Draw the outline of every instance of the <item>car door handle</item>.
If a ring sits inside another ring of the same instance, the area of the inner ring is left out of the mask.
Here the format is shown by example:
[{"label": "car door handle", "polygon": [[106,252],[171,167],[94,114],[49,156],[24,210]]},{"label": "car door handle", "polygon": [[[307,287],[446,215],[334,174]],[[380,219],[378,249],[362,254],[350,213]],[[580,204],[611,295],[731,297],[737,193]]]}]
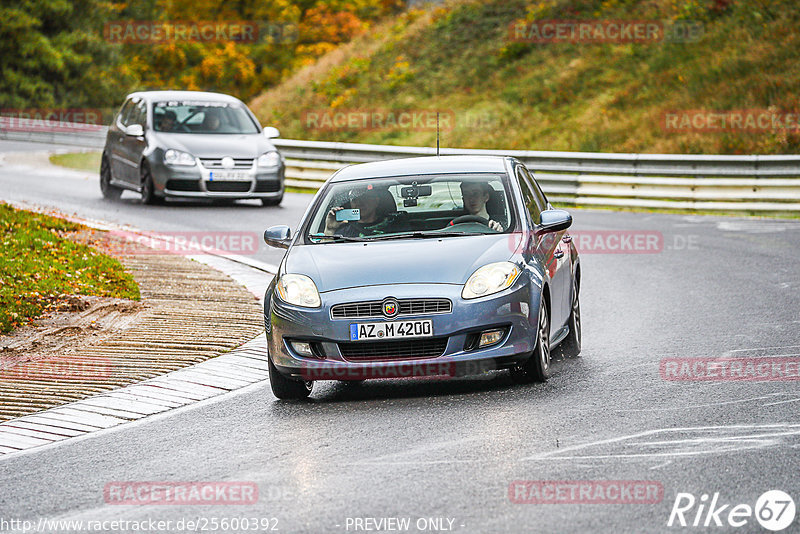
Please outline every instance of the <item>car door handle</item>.
[{"label": "car door handle", "polygon": [[559,259],[563,258],[564,256],[564,252],[561,250],[556,250],[554,254],[554,258]]},{"label": "car door handle", "polygon": [[566,235],[562,238],[562,242],[567,243],[571,243],[572,241],[572,236],[568,235]]}]

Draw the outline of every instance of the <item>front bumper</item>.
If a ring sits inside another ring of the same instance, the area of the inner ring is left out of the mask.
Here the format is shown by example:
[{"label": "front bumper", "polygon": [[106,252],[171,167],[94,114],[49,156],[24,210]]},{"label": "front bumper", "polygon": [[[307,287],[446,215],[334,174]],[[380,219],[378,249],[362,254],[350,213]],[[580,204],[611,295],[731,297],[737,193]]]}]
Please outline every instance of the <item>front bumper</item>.
[{"label": "front bumper", "polygon": [[254,165],[252,169],[248,169],[250,180],[232,181],[211,181],[204,179],[205,171],[200,165],[191,168],[171,167],[159,162],[151,162],[151,170],[156,191],[162,196],[172,198],[204,198],[227,199],[266,199],[282,197],[284,190],[285,163],[275,168],[262,169]]},{"label": "front bumper", "polygon": [[[512,367],[526,360],[534,348],[540,296],[538,288],[525,281],[519,282],[499,294],[472,300],[462,300],[461,295],[462,285],[440,284],[404,284],[361,287],[322,293],[322,308],[310,309],[287,304],[274,295],[270,299],[269,316],[265,316],[268,350],[272,362],[282,374],[306,380],[360,380],[370,378],[391,378],[409,376],[457,376],[477,374],[490,370]],[[433,338],[447,344],[440,356],[416,358],[399,356],[378,360],[349,360],[343,356],[341,345],[351,343],[368,344],[376,341],[350,341],[350,323],[384,322],[383,318],[331,319],[331,307],[337,304],[381,300],[387,297],[402,299],[448,298],[452,303],[452,313],[402,316],[392,319],[429,319],[433,321]],[[472,348],[477,334],[490,329],[505,329],[500,343],[484,348]],[[309,341],[315,348],[315,357],[301,356],[290,346],[290,341]]]}]

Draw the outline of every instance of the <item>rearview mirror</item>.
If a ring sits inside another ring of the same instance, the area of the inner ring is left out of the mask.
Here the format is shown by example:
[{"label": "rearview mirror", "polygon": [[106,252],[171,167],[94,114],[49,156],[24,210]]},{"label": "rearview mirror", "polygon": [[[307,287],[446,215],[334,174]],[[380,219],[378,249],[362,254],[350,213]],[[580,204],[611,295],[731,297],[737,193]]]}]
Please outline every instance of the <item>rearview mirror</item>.
[{"label": "rearview mirror", "polygon": [[129,136],[140,137],[144,135],[144,131],[143,127],[139,124],[133,124],[126,127],[125,133]]},{"label": "rearview mirror", "polygon": [[568,211],[556,209],[541,211],[540,218],[540,223],[536,225],[535,232],[537,236],[558,231],[565,230],[571,226],[572,222],[572,218]]},{"label": "rearview mirror", "polygon": [[291,239],[291,231],[290,227],[283,225],[269,227],[264,233],[264,240],[267,245],[277,248],[281,248],[288,249]]},{"label": "rearview mirror", "polygon": [[263,135],[268,138],[276,138],[280,137],[280,133],[278,129],[274,127],[266,127],[264,128],[263,129]]}]

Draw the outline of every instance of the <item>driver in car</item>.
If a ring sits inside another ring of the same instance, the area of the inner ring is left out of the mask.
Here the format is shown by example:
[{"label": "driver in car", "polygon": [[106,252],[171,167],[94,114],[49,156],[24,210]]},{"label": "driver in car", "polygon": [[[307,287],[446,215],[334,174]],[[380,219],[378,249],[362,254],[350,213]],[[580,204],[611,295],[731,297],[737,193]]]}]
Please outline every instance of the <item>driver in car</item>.
[{"label": "driver in car", "polygon": [[204,129],[211,132],[217,131],[221,126],[221,120],[219,115],[216,110],[207,110],[205,114],[202,124]]},{"label": "driver in car", "polygon": [[[467,213],[464,217],[473,216],[483,218],[485,222],[481,221],[491,229],[500,232],[504,230],[503,226],[499,222],[492,220],[487,210],[486,205],[494,188],[485,182],[471,182],[462,182],[460,186],[462,195],[463,204]],[[456,218],[449,225],[453,225]]]},{"label": "driver in car", "polygon": [[346,237],[361,237],[394,232],[398,217],[396,213],[388,213],[381,205],[381,195],[389,194],[388,190],[375,188],[370,184],[365,186],[360,186],[351,190],[348,195],[351,209],[359,209],[360,215],[359,220],[337,221],[336,213],[345,208],[341,206],[333,207],[326,215],[324,235],[340,235]]}]

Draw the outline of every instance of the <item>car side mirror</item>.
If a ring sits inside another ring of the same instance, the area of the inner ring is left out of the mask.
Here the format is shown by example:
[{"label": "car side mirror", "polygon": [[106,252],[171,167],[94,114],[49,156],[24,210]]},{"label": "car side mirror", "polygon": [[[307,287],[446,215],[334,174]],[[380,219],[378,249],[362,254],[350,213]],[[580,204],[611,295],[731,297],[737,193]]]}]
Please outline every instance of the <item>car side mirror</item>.
[{"label": "car side mirror", "polygon": [[568,211],[556,209],[551,209],[540,212],[540,223],[536,225],[535,232],[537,236],[543,235],[543,234],[556,232],[568,229],[572,223],[572,217]]},{"label": "car side mirror", "polygon": [[269,227],[264,233],[264,240],[267,245],[277,248],[281,248],[288,249],[291,239],[291,231],[290,227],[283,225]]},{"label": "car side mirror", "polygon": [[278,129],[274,127],[266,127],[264,128],[263,129],[263,135],[268,138],[276,138],[280,137],[280,133]]},{"label": "car side mirror", "polygon": [[143,127],[139,124],[133,124],[126,127],[125,132],[126,135],[136,137],[140,137],[144,135],[144,131]]}]

